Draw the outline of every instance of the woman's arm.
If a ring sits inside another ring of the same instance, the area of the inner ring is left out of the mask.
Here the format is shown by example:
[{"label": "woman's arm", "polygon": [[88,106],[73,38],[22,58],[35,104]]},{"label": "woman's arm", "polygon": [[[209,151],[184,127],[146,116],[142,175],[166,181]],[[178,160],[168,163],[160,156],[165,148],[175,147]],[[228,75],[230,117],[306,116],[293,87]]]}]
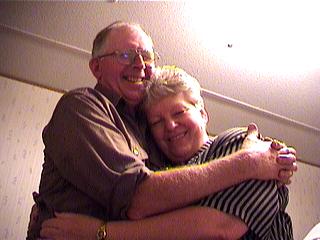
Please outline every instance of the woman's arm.
[{"label": "woman's arm", "polygon": [[[238,239],[246,233],[247,229],[246,225],[238,219],[230,215],[225,214],[214,209],[203,207],[189,207],[168,213],[136,221],[124,221],[108,222],[107,227],[108,239],[113,240],[163,240],[173,240],[220,239]],[[41,237],[57,240],[67,239],[70,240],[91,240],[95,240],[97,230],[102,223],[101,220],[83,215],[75,214],[57,214],[56,218],[47,220],[42,224]]]}]

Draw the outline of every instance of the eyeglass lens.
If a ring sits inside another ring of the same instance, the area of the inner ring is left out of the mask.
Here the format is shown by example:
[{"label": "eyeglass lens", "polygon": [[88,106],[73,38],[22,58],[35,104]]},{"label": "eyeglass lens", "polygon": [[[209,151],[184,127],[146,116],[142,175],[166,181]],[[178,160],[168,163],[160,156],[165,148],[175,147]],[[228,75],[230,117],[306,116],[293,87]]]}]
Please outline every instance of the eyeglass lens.
[{"label": "eyeglass lens", "polygon": [[153,51],[141,50],[126,50],[128,51],[120,52],[118,56],[118,60],[119,62],[125,64],[129,64],[127,65],[134,63],[135,59],[138,55],[140,55],[145,63],[150,63],[154,61],[155,59],[155,55]]}]

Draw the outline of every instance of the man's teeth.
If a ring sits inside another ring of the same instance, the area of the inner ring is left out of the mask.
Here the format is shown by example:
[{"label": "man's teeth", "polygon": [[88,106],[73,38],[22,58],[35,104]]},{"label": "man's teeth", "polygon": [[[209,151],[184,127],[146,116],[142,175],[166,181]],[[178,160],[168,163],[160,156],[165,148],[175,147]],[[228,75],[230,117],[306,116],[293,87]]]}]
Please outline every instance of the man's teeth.
[{"label": "man's teeth", "polygon": [[143,81],[143,79],[142,78],[128,77],[125,79],[130,82],[137,83],[139,83]]}]

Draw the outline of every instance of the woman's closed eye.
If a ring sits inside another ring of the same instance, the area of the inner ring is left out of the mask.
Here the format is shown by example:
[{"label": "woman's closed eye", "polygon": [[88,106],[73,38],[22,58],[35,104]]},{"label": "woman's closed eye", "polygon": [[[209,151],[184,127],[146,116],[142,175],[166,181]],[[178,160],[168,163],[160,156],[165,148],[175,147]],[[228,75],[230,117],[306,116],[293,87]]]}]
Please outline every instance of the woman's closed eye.
[{"label": "woman's closed eye", "polygon": [[160,123],[163,121],[160,119],[156,119],[158,120],[153,120],[149,122],[150,126],[153,127],[160,125]]},{"label": "woman's closed eye", "polygon": [[183,108],[185,109],[181,109],[174,112],[174,116],[178,116],[182,115],[188,111],[190,109],[188,108]]}]

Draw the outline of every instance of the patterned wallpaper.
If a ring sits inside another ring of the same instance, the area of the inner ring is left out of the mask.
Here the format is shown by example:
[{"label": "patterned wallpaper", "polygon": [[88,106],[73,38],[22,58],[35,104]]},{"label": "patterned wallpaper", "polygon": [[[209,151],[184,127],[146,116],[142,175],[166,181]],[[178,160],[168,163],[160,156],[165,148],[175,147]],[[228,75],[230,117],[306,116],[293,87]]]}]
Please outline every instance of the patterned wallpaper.
[{"label": "patterned wallpaper", "polygon": [[[5,78],[0,76],[0,217],[0,239],[5,240],[24,239],[26,235],[26,231],[29,217],[30,209],[33,203],[31,192],[38,189],[38,187],[43,159],[43,145],[41,136],[42,130],[45,125],[50,118],[54,108],[61,94],[56,92],[34,86]],[[313,226],[320,221],[320,189],[318,185],[320,181],[320,168],[301,163],[299,163],[299,171],[294,175],[293,182],[290,186],[290,200],[288,210],[293,220],[295,240],[301,240]]]},{"label": "patterned wallpaper", "polygon": [[26,238],[26,232],[30,210],[33,202],[31,192],[38,189],[43,157],[43,147],[41,135],[44,126],[50,118],[56,103],[62,94],[27,84],[7,79],[0,76],[0,217],[0,239],[20,240]]},{"label": "patterned wallpaper", "polygon": [[[320,168],[312,166],[311,165],[298,162],[298,170],[293,177],[293,181],[289,186],[290,196],[289,200],[288,211],[291,217],[292,217],[295,240],[302,240],[316,223],[320,223],[320,189],[319,185],[320,181]],[[320,239],[320,232],[319,237]]]}]

